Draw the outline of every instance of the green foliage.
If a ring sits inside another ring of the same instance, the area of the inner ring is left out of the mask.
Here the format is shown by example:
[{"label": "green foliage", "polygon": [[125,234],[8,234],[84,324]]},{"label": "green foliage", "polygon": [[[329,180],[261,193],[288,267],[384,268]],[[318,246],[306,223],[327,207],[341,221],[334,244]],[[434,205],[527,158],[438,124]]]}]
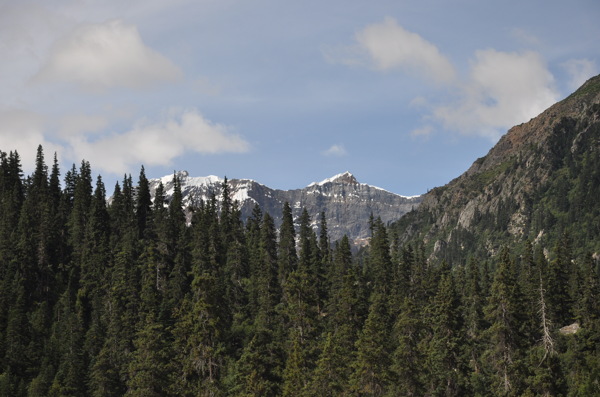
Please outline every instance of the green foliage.
[{"label": "green foliage", "polygon": [[[222,196],[184,209],[180,182],[174,176],[174,195],[168,204],[160,184],[151,203],[143,168],[136,188],[126,175],[109,201],[100,176],[92,190],[90,165],[85,161],[67,172],[61,189],[56,159],[49,175],[40,147],[33,175],[23,178],[18,153],[0,153],[0,396],[278,396],[351,395],[394,396],[445,395],[596,395],[600,393],[600,278],[598,257],[584,247],[598,247],[595,205],[598,192],[598,158],[577,151],[556,165],[560,176],[531,208],[535,222],[562,227],[559,239],[549,232],[533,244],[527,237],[496,255],[464,255],[485,251],[480,238],[501,242],[516,202],[507,198],[498,201],[498,214],[475,214],[482,228],[475,232],[456,228],[456,241],[448,241],[444,262],[429,258],[430,242],[403,243],[395,226],[390,228],[373,216],[370,245],[354,256],[347,236],[331,245],[322,213],[317,234],[305,210],[295,224],[289,205],[284,206],[283,223],[278,234],[271,216],[257,208],[245,225],[225,183]],[[478,177],[485,179],[513,172],[514,165],[505,164]],[[557,328],[576,322],[581,326],[577,333],[563,336]],[[558,139],[554,149],[563,154],[566,143]],[[427,222],[438,216],[432,211]]]}]

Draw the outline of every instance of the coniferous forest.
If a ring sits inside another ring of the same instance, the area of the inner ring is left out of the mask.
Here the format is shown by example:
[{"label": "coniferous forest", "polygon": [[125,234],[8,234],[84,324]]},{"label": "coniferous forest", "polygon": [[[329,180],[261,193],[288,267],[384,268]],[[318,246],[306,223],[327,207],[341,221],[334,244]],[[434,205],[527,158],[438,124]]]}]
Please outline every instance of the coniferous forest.
[{"label": "coniferous forest", "polygon": [[348,238],[330,242],[325,218],[311,219],[306,211],[296,220],[286,203],[281,227],[276,230],[272,216],[256,207],[252,216],[244,222],[225,182],[220,196],[184,210],[178,180],[169,203],[161,186],[152,198],[143,167],[135,181],[128,175],[108,193],[100,176],[93,180],[89,162],[62,171],[55,158],[49,167],[40,146],[33,174],[25,176],[17,152],[0,153],[0,396],[466,396],[512,395],[585,396],[600,395],[600,286],[598,260],[590,253],[574,258],[568,233],[550,248],[522,240],[520,247],[505,247],[492,259],[470,258],[465,265],[429,261],[421,244],[399,245],[393,230],[376,218],[371,221],[372,236],[368,248],[354,254]]}]

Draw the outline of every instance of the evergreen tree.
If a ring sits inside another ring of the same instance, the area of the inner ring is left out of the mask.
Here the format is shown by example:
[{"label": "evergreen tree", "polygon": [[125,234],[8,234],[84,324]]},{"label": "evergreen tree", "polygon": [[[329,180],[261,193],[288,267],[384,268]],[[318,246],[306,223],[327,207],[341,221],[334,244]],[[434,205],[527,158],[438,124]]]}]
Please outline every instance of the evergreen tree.
[{"label": "evergreen tree", "polygon": [[424,334],[425,325],[416,309],[416,307],[412,298],[406,297],[403,302],[400,309],[400,313],[394,325],[394,334],[397,339],[397,344],[392,356],[392,362],[391,369],[396,377],[396,381],[391,389],[391,394],[401,396],[417,396],[425,394],[423,374],[426,372],[424,367],[425,363],[424,355],[420,344]]},{"label": "evergreen tree", "polygon": [[482,334],[487,325],[484,319],[483,308],[484,304],[485,294],[481,287],[481,263],[476,259],[470,257],[465,270],[465,282],[462,297],[462,302],[466,348],[465,351],[465,360],[468,364],[470,371],[470,386],[472,392],[482,394],[489,389],[483,371],[484,365],[482,356],[485,348]]},{"label": "evergreen tree", "polygon": [[9,383],[12,395],[23,395],[20,391],[19,383],[28,380],[28,372],[31,366],[30,355],[28,348],[31,338],[29,327],[26,315],[26,299],[24,283],[21,277],[16,274],[13,280],[14,301],[11,305],[8,311],[8,315],[5,334],[5,339],[6,349],[2,367],[3,373],[13,381]]},{"label": "evergreen tree", "polygon": [[282,357],[283,353],[274,337],[274,332],[263,326],[259,325],[257,330],[249,342],[244,348],[242,355],[236,364],[235,372],[234,376],[235,382],[230,394],[236,396],[253,396],[258,397],[267,396],[276,396],[281,395],[281,375]]},{"label": "evergreen tree", "polygon": [[392,268],[390,245],[386,228],[383,224],[380,218],[377,218],[373,226],[373,236],[370,243],[367,272],[368,276],[372,283],[372,288],[387,294],[391,292]]},{"label": "evergreen tree", "polygon": [[520,320],[519,315],[521,308],[514,274],[511,270],[512,264],[508,249],[504,248],[499,257],[497,268],[491,288],[489,299],[484,314],[491,327],[485,331],[489,345],[485,353],[485,358],[490,366],[492,385],[499,395],[512,394],[518,394],[520,390],[522,379],[520,371],[520,349],[522,340],[519,331]]},{"label": "evergreen tree", "polygon": [[103,316],[106,292],[110,285],[107,279],[108,271],[111,262],[110,241],[110,220],[106,205],[106,193],[102,179],[98,175],[96,187],[92,200],[88,223],[86,230],[82,255],[79,298],[81,300],[87,327],[85,349],[88,355],[93,356],[97,355],[102,347],[104,340],[105,326]]},{"label": "evergreen tree", "polygon": [[79,171],[75,177],[72,209],[68,220],[69,234],[69,241],[72,252],[72,261],[75,266],[80,266],[83,258],[83,253],[85,233],[87,226],[90,205],[92,200],[92,181],[91,170],[89,162],[82,161]]},{"label": "evergreen tree", "polygon": [[572,300],[569,292],[570,286],[570,281],[573,270],[569,237],[565,233],[557,243],[555,249],[555,259],[550,262],[548,268],[547,291],[548,289],[548,316],[551,322],[559,326],[563,326],[571,324],[573,316],[572,309]]},{"label": "evergreen tree", "polygon": [[281,291],[278,281],[278,270],[276,233],[273,219],[269,214],[265,213],[260,227],[259,256],[255,269],[254,279],[256,284],[257,305],[253,328],[253,334],[249,341],[244,347],[240,358],[236,364],[234,374],[234,383],[231,394],[243,396],[270,396],[281,395],[281,387],[284,362],[283,339],[284,332],[279,314],[276,309],[276,305],[281,301]]},{"label": "evergreen tree", "polygon": [[135,209],[137,220],[138,230],[140,238],[144,238],[145,234],[151,212],[151,208],[152,204],[151,195],[149,187],[149,182],[146,177],[143,165],[141,168],[135,197],[136,197]]},{"label": "evergreen tree", "polygon": [[461,359],[462,354],[461,349],[464,342],[462,336],[462,319],[460,315],[459,301],[451,274],[447,272],[442,274],[437,293],[431,304],[429,322],[431,329],[431,338],[428,342],[427,355],[428,383],[428,395],[461,396],[464,392],[464,383],[465,369]]},{"label": "evergreen tree", "polygon": [[47,167],[44,161],[43,149],[39,145],[36,157],[36,167],[33,175],[29,178],[18,224],[18,256],[25,283],[26,294],[37,301],[49,300],[53,278],[50,260],[50,251],[52,219],[48,186],[48,178]]},{"label": "evergreen tree", "polygon": [[128,373],[127,390],[124,396],[142,396],[147,397],[156,396],[156,397],[168,395],[169,387],[169,382],[171,375],[170,354],[168,345],[169,341],[168,335],[162,324],[158,322],[153,314],[148,314],[145,319],[141,324],[134,341],[135,350],[133,351],[131,360],[128,367]]},{"label": "evergreen tree", "polygon": [[353,265],[349,239],[345,235],[336,245],[333,256],[332,270],[329,277],[332,281],[325,313],[326,324],[321,339],[320,353],[316,365],[313,378],[309,385],[308,394],[315,394],[326,386],[329,393],[341,392],[347,390],[350,376],[352,372],[352,365],[357,336],[362,326],[363,320],[361,297],[357,290],[358,279],[356,269]]},{"label": "evergreen tree", "polygon": [[350,380],[349,389],[353,395],[363,395],[380,396],[385,394],[393,380],[393,374],[391,370],[389,320],[384,295],[377,291],[372,294],[368,317],[356,343],[356,358],[352,365],[353,371]]},{"label": "evergreen tree", "polygon": [[298,257],[297,259],[295,232],[292,212],[288,202],[285,201],[282,214],[282,222],[279,233],[278,255],[279,267],[278,274],[279,284],[283,285],[287,279],[289,273],[297,267]]},{"label": "evergreen tree", "polygon": [[554,337],[552,329],[553,327],[548,318],[548,309],[546,303],[546,291],[544,288],[543,278],[540,272],[539,278],[538,297],[537,305],[538,309],[537,318],[539,322],[539,327],[541,335],[540,342],[529,349],[527,360],[533,374],[526,379],[529,386],[526,393],[535,393],[535,395],[540,395],[549,396],[562,394],[560,367],[559,359],[555,347]]},{"label": "evergreen tree", "polygon": [[[56,355],[57,369],[48,393],[49,396],[84,396],[89,394],[86,384],[88,377],[87,368],[88,364],[83,347],[84,337],[84,328],[81,304],[76,298],[76,280],[71,277],[65,291],[60,298],[56,310],[50,342]],[[76,272],[72,269],[71,276]]]}]

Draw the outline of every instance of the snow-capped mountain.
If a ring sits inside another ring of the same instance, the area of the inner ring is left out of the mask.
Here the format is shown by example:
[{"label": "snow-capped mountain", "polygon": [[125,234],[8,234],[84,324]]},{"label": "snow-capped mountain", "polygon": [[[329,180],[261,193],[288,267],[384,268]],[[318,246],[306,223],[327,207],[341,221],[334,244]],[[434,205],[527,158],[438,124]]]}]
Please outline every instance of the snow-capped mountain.
[{"label": "snow-capped mountain", "polygon": [[[232,200],[238,201],[244,221],[250,216],[255,205],[259,205],[263,212],[268,212],[275,220],[276,226],[280,226],[282,209],[285,202],[289,202],[295,218],[299,217],[303,208],[307,209],[316,228],[318,226],[321,211],[325,211],[330,237],[335,242],[345,234],[358,244],[369,236],[369,218],[371,213],[385,222],[397,220],[406,213],[420,204],[422,196],[406,197],[389,192],[383,189],[358,182],[351,173],[345,172],[319,182],[312,183],[303,189],[285,190],[273,189],[249,179],[228,179]],[[199,177],[190,177],[187,171],[181,171],[176,174],[180,180],[184,202],[187,207],[202,200],[208,201],[213,194],[220,199],[224,179],[215,176]],[[158,183],[162,182],[168,200],[173,192],[173,174],[162,178],[150,180],[150,187],[153,195]]]}]

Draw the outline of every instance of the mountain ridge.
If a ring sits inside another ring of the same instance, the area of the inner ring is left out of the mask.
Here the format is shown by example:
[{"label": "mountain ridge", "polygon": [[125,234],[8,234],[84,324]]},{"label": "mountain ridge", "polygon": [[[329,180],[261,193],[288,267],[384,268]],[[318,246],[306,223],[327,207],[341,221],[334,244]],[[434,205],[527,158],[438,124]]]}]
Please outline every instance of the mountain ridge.
[{"label": "mountain ridge", "polygon": [[600,192],[600,75],[590,79],[571,95],[552,106],[528,122],[512,127],[485,156],[476,160],[467,171],[443,186],[435,188],[424,195],[422,205],[398,221],[394,228],[402,242],[422,241],[431,257],[464,263],[468,255],[490,256],[495,254],[501,245],[512,244],[527,239],[547,247],[557,242],[558,234],[567,233],[574,237],[576,250],[591,249],[595,252],[600,252],[600,230],[589,223],[600,213],[598,201]]},{"label": "mountain ridge", "polygon": [[[255,206],[259,206],[263,212],[267,212],[274,218],[276,226],[280,226],[282,209],[285,202],[290,203],[294,220],[299,217],[303,208],[306,208],[312,220],[314,228],[317,225],[321,212],[325,213],[331,240],[336,241],[346,234],[356,244],[361,245],[370,234],[369,225],[370,216],[380,217],[386,223],[395,221],[420,204],[422,196],[404,196],[392,193],[384,189],[359,182],[354,175],[347,171],[318,182],[314,182],[303,188],[286,190],[274,189],[250,179],[228,179],[231,197],[234,201],[238,200],[243,222],[250,217]],[[188,171],[178,171],[173,175],[149,180],[152,197],[158,185],[162,181],[167,199],[171,197],[173,190],[173,179],[176,175],[181,182],[184,205],[188,207],[201,200],[208,201],[213,193],[219,201],[222,191],[222,185],[226,179],[214,176],[198,177],[190,177]]]}]

